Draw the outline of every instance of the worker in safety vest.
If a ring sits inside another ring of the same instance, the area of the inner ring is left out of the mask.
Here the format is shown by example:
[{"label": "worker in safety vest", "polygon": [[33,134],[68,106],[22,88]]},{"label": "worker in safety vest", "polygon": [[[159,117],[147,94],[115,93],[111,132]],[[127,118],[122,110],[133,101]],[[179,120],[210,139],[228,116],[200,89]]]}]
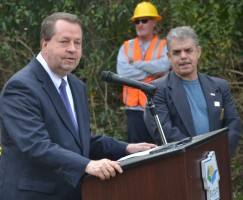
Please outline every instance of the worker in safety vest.
[{"label": "worker in safety vest", "polygon": [[[157,22],[161,20],[162,18],[153,4],[149,2],[141,2],[135,7],[134,14],[130,19],[135,25],[137,37],[133,39],[124,42],[124,44],[120,47],[117,59],[117,73],[122,76],[134,80],[142,81],[148,83],[157,78],[162,76],[170,70],[170,64],[166,54],[167,50],[166,41],[165,39],[160,39],[154,32]],[[140,90],[125,86],[123,88],[123,103],[124,101],[127,117],[128,141],[131,142],[154,142],[153,141],[148,132],[143,118],[143,114],[146,101],[146,95]]]}]

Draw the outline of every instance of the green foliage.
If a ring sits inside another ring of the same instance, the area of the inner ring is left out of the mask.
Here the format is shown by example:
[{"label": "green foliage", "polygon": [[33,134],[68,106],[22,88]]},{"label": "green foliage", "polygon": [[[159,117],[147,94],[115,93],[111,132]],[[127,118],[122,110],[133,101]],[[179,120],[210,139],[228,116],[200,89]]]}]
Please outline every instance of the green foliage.
[{"label": "green foliage", "polygon": [[233,191],[233,199],[238,200],[239,200],[243,199],[243,181],[242,183],[243,177],[243,163],[242,154],[243,156],[242,148],[239,148],[243,146],[243,141],[241,141],[239,145],[238,152],[237,150],[236,155],[232,160],[231,167],[232,171],[231,175]]},{"label": "green foliage", "polygon": [[[198,34],[203,51],[203,55],[201,61],[201,70],[208,73],[213,74],[220,74],[230,67],[232,67],[230,58],[233,53],[234,49],[232,49],[234,42],[238,42],[243,39],[241,37],[242,33],[237,25],[236,27],[237,22],[241,16],[243,2],[239,2],[238,0],[222,1],[211,0],[209,1],[199,1],[196,3],[192,0],[184,0],[180,1],[175,1],[172,6],[173,14],[172,23],[176,26],[183,25],[187,25],[191,26],[195,29]],[[189,10],[189,12],[185,12],[185,10]]]},{"label": "green foliage", "polygon": [[[25,66],[33,56],[39,52],[39,39],[40,25],[43,18],[52,13],[61,11],[74,13],[81,17],[83,24],[84,35],[83,48],[83,56],[81,61],[74,73],[87,84],[87,91],[90,105],[91,125],[94,134],[99,133],[105,133],[120,139],[126,140],[126,129],[124,108],[121,99],[121,86],[103,83],[99,78],[101,71],[106,70],[116,72],[116,59],[119,48],[124,40],[135,37],[134,25],[128,20],[132,15],[136,4],[141,1],[102,0],[98,1],[92,0],[46,0],[42,1],[32,0],[1,0],[0,5],[0,90],[11,75],[21,68]],[[158,24],[157,32],[161,37],[165,37],[167,33],[171,28],[184,25],[191,26],[195,29],[199,37],[203,52],[200,62],[200,71],[227,79],[230,83],[236,105],[241,116],[243,116],[243,72],[242,68],[243,62],[243,1],[235,0],[212,0],[206,1],[200,0],[196,1],[192,0],[169,0],[167,1],[155,0],[153,2],[158,8],[159,14],[163,16],[163,20]],[[242,158],[243,152],[241,144],[235,157],[232,161],[232,176],[235,199],[243,199],[243,190],[242,179],[243,167]]]}]

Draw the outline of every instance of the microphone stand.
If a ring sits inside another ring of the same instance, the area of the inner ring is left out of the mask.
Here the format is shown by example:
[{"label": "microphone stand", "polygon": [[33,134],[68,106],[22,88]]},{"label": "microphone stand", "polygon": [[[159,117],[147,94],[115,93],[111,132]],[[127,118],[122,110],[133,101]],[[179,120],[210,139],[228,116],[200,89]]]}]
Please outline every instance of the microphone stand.
[{"label": "microphone stand", "polygon": [[160,134],[161,139],[162,143],[162,145],[158,148],[152,151],[150,151],[150,154],[154,154],[157,153],[170,149],[172,149],[179,146],[184,145],[192,141],[192,137],[187,138],[183,139],[180,141],[176,143],[172,143],[168,144],[160,122],[159,119],[157,112],[157,110],[155,106],[154,102],[152,98],[153,95],[149,95],[145,93],[147,97],[147,103],[151,113],[154,118],[156,125]]},{"label": "microphone stand", "polygon": [[168,144],[160,122],[159,119],[157,112],[157,110],[155,106],[154,102],[151,96],[146,94],[147,96],[147,98],[148,106],[152,116],[153,116],[157,127],[160,135],[161,140],[163,145],[167,145]]}]

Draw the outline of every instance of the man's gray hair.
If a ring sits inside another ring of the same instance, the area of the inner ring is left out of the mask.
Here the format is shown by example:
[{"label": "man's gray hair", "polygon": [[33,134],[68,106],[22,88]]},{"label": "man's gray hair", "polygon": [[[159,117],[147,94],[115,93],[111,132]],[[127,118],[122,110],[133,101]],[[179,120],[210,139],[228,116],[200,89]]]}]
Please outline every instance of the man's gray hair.
[{"label": "man's gray hair", "polygon": [[191,39],[192,39],[195,45],[198,46],[199,46],[199,43],[198,38],[194,30],[189,26],[180,26],[182,27],[178,27],[171,29],[166,37],[168,52],[169,50],[169,46],[172,39],[180,40]]}]

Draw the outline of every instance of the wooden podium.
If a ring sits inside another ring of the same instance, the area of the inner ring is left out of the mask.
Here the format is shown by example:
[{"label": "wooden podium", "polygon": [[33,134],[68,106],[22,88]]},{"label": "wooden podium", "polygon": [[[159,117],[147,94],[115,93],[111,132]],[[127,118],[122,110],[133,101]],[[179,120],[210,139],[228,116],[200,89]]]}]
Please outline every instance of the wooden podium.
[{"label": "wooden podium", "polygon": [[183,141],[179,143],[175,143],[171,144],[167,147],[160,147],[157,151],[141,156],[129,158],[121,162],[124,172],[111,179],[104,181],[92,176],[85,177],[82,183],[82,200],[207,200],[207,193],[204,187],[202,176],[201,161],[207,158],[209,152],[214,151],[216,156],[218,170],[220,175],[219,188],[220,200],[231,200],[232,198],[229,161],[228,144],[228,136],[227,138],[228,129],[224,128],[219,130],[191,138],[191,141]]}]

